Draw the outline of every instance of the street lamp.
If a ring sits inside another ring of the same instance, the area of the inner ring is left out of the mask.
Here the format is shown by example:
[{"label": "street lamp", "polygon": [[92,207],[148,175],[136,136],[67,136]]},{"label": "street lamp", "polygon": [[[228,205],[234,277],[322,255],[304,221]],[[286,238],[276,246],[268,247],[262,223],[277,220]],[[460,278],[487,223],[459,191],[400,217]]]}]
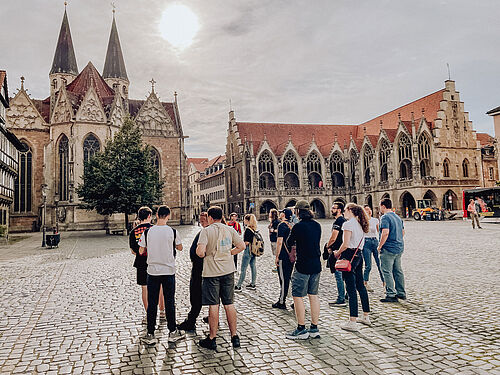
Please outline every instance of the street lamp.
[{"label": "street lamp", "polygon": [[42,218],[42,228],[43,232],[42,237],[42,247],[46,247],[46,205],[47,195],[48,185],[44,184],[43,183],[41,188],[42,196],[43,207]]},{"label": "street lamp", "polygon": [[55,215],[56,223],[55,227],[56,229],[56,233],[59,233],[58,227],[59,219],[58,210],[59,196],[57,195],[54,196],[55,208]]}]

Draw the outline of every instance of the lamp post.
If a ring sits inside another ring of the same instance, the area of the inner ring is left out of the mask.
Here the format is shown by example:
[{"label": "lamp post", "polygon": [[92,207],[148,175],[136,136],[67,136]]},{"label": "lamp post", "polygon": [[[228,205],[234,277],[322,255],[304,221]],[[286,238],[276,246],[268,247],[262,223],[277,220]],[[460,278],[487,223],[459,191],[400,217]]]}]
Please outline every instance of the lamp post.
[{"label": "lamp post", "polygon": [[56,232],[57,233],[59,233],[58,228],[59,219],[58,210],[59,196],[57,195],[54,196],[55,207],[56,213],[55,211],[56,226],[55,224]]},{"label": "lamp post", "polygon": [[42,184],[42,200],[43,204],[42,221],[42,228],[43,232],[42,237],[42,247],[46,247],[46,207],[47,193],[48,187],[46,184]]}]

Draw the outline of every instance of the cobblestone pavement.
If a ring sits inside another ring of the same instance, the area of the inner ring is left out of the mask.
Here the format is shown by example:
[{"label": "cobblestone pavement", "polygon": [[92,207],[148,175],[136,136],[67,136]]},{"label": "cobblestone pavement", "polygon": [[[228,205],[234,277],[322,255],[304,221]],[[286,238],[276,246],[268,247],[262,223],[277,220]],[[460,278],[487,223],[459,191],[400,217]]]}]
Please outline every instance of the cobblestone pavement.
[{"label": "cobblestone pavement", "polygon": [[[107,373],[139,374],[240,373],[265,374],[392,374],[396,373],[415,374],[500,374],[500,294],[498,290],[500,263],[500,225],[484,223],[483,230],[472,230],[470,224],[462,221],[442,222],[419,222],[407,221],[406,252],[403,259],[408,296],[408,301],[386,305],[377,301],[384,294],[375,269],[371,272],[375,293],[370,293],[373,327],[363,327],[358,334],[342,331],[338,325],[348,317],[347,308],[330,308],[327,304],[335,298],[335,282],[329,271],[322,272],[320,287],[321,311],[320,325],[321,338],[297,342],[285,340],[284,334],[296,325],[293,312],[271,309],[270,305],[278,299],[278,274],[271,272],[272,258],[269,252],[257,261],[258,273],[257,290],[237,294],[236,298],[242,347],[234,351],[231,347],[225,317],[221,319],[221,329],[217,338],[218,350],[215,354],[199,348],[195,342],[206,334],[208,326],[199,319],[197,332],[175,344],[168,344],[166,324],[161,324],[157,335],[160,343],[154,348],[146,348],[137,340],[144,331],[139,293],[126,236],[105,236],[103,232],[63,232],[60,248],[49,250],[39,248],[41,237],[37,234],[8,247],[0,247],[0,314],[0,373],[94,374]],[[188,287],[190,264],[187,254],[179,253],[178,260],[177,291],[177,321],[183,321],[189,308]],[[180,227],[184,245],[188,248],[199,227]],[[323,228],[326,241],[331,223],[324,220]]]}]

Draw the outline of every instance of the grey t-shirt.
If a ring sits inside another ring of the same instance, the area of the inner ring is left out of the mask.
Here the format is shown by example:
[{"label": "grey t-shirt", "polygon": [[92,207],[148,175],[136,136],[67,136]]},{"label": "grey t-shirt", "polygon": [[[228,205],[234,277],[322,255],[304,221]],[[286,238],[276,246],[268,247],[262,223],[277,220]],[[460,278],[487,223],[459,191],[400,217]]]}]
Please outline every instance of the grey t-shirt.
[{"label": "grey t-shirt", "polygon": [[[174,231],[170,226],[166,225],[160,226],[156,225],[151,227],[147,233],[147,245],[144,233],[142,235],[139,241],[139,246],[143,247],[147,247],[147,273],[154,276],[165,275],[175,275],[174,238]],[[177,231],[175,238],[175,245],[178,245],[182,243]]]}]

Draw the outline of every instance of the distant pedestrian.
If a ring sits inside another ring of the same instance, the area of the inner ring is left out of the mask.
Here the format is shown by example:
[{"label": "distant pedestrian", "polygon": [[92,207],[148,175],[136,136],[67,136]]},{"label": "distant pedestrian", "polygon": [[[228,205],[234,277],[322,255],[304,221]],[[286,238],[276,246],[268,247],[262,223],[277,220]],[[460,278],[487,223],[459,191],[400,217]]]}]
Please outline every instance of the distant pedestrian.
[{"label": "distant pedestrian", "polygon": [[467,208],[467,210],[471,219],[472,224],[472,228],[475,229],[475,225],[477,224],[478,228],[481,229],[483,228],[480,225],[479,219],[479,215],[477,209],[479,205],[472,199],[470,199],[469,204]]},{"label": "distant pedestrian", "polygon": [[392,211],[392,201],[387,198],[380,201],[380,211],[383,215],[380,221],[380,241],[378,246],[378,250],[380,254],[381,267],[386,287],[386,297],[380,300],[382,302],[398,302],[398,299],[406,300],[406,295],[403,270],[401,264],[401,259],[404,249],[404,225],[402,219]]},{"label": "distant pedestrian", "polygon": [[[280,225],[280,221],[278,217],[278,211],[275,209],[271,209],[269,213],[269,218],[268,216],[269,223],[268,227],[269,233],[269,237],[271,245],[271,248],[273,256],[276,256],[277,241],[278,227],[279,223]],[[277,272],[277,267],[273,267],[273,272]]]},{"label": "distant pedestrian", "polygon": [[[230,219],[228,223],[226,224],[234,228],[239,235],[243,234],[242,233],[242,231],[240,223],[238,221],[238,214],[234,212],[230,214]],[[234,257],[235,268],[237,269],[237,266],[238,254],[235,254]]]},{"label": "distant pedestrian", "polygon": [[[321,253],[320,249],[321,229],[321,225],[313,219],[309,204],[306,200],[302,200],[296,203],[295,209],[298,214],[299,222],[293,226],[286,243],[288,250],[296,245],[296,254],[297,258],[292,276],[292,294],[294,302],[294,309],[298,325],[296,329],[285,336],[289,339],[303,339],[319,337],[320,335],[318,325],[320,310],[320,304],[318,294],[319,283],[321,270]],[[303,298],[308,294],[311,310],[311,324],[308,330],[305,326],[305,308]]]},{"label": "distant pedestrian", "polygon": [[176,230],[170,227],[167,223],[170,217],[170,207],[163,205],[157,209],[157,223],[142,234],[139,243],[140,248],[138,253],[143,254],[147,250],[148,254],[147,261],[148,266],[147,271],[148,275],[147,279],[148,297],[147,322],[147,334],[140,340],[149,345],[154,345],[156,342],[154,335],[156,322],[158,301],[160,292],[160,287],[163,287],[163,291],[166,307],[166,318],[169,331],[168,342],[175,342],[185,336],[177,329],[175,307],[175,273],[176,269],[175,260],[175,251],[183,249],[181,240]]},{"label": "distant pedestrian", "polygon": [[246,277],[246,272],[249,265],[250,265],[251,275],[251,282],[246,286],[248,289],[255,290],[256,288],[256,279],[257,275],[256,264],[256,257],[251,250],[254,239],[255,233],[257,230],[257,221],[255,215],[251,214],[247,214],[244,218],[244,222],[245,230],[243,240],[246,246],[243,254],[240,271],[239,279],[237,284],[235,287],[236,292],[242,292],[242,285]]},{"label": "distant pedestrian", "polygon": [[363,255],[365,266],[363,276],[366,289],[370,292],[373,292],[373,289],[368,285],[372,264],[372,255],[375,260],[376,265],[379,272],[380,278],[383,284],[384,281],[379,259],[378,246],[379,220],[376,218],[372,217],[372,211],[369,205],[365,205],[364,209],[369,219],[369,232],[365,236],[365,241],[363,249]]},{"label": "distant pedestrian", "polygon": [[[368,295],[363,280],[363,260],[362,251],[365,240],[365,234],[369,232],[369,220],[367,214],[360,205],[350,203],[346,205],[344,214],[347,220],[343,225],[343,241],[341,247],[333,253],[337,259],[348,259],[351,263],[351,271],[342,271],[342,275],[345,282],[347,291],[349,298],[349,321],[341,326],[342,329],[350,331],[358,331],[357,322],[370,326],[371,324],[369,317],[370,309]],[[362,317],[358,319],[358,305],[357,294],[359,294],[363,311]]]},{"label": "distant pedestrian", "polygon": [[199,238],[196,254],[203,259],[202,304],[209,306],[209,324],[210,334],[204,339],[199,341],[199,345],[204,348],[216,350],[216,338],[219,321],[219,306],[222,301],[224,307],[230,331],[232,344],[234,348],[240,347],[240,340],[237,334],[237,314],[234,304],[234,278],[235,268],[232,255],[245,250],[245,244],[234,228],[221,224],[222,214],[222,209],[216,205],[208,209],[208,220],[209,226],[201,230]]},{"label": "distant pedestrian", "polygon": [[337,297],[336,301],[329,303],[329,306],[346,306],[345,295],[345,285],[342,276],[342,272],[335,270],[335,257],[333,256],[333,252],[339,249],[342,244],[343,232],[342,228],[346,220],[343,215],[344,211],[344,204],[341,202],[335,202],[331,208],[331,212],[334,219],[330,238],[327,244],[328,254],[328,264],[330,271],[334,274],[336,281],[337,293]]},{"label": "distant pedestrian", "polygon": [[[129,235],[129,245],[135,258],[133,266],[137,269],[137,284],[141,286],[142,302],[146,313],[147,312],[148,304],[147,281],[147,251],[143,254],[139,254],[139,241],[144,231],[151,227],[152,211],[149,207],[141,207],[138,211],[137,221]],[[165,319],[164,297],[161,294],[159,303],[160,313],[160,319]],[[146,324],[147,322],[147,318],[145,315],[141,323]]]},{"label": "distant pedestrian", "polygon": [[290,208],[285,208],[280,214],[281,220],[277,229],[277,245],[275,261],[277,267],[280,284],[280,295],[278,301],[272,305],[273,308],[286,309],[286,300],[288,293],[291,276],[294,264],[290,258],[291,249],[287,248],[286,242],[293,226],[291,222],[292,212]]},{"label": "distant pedestrian", "polygon": [[[181,323],[178,327],[180,330],[187,331],[195,330],[196,326],[196,321],[201,311],[202,305],[202,282],[203,258],[200,258],[196,253],[199,238],[201,231],[195,236],[190,249],[190,258],[192,263],[192,267],[189,288],[191,308],[185,321]],[[200,223],[203,228],[208,227],[208,216],[207,212],[202,212],[200,215]]]}]

